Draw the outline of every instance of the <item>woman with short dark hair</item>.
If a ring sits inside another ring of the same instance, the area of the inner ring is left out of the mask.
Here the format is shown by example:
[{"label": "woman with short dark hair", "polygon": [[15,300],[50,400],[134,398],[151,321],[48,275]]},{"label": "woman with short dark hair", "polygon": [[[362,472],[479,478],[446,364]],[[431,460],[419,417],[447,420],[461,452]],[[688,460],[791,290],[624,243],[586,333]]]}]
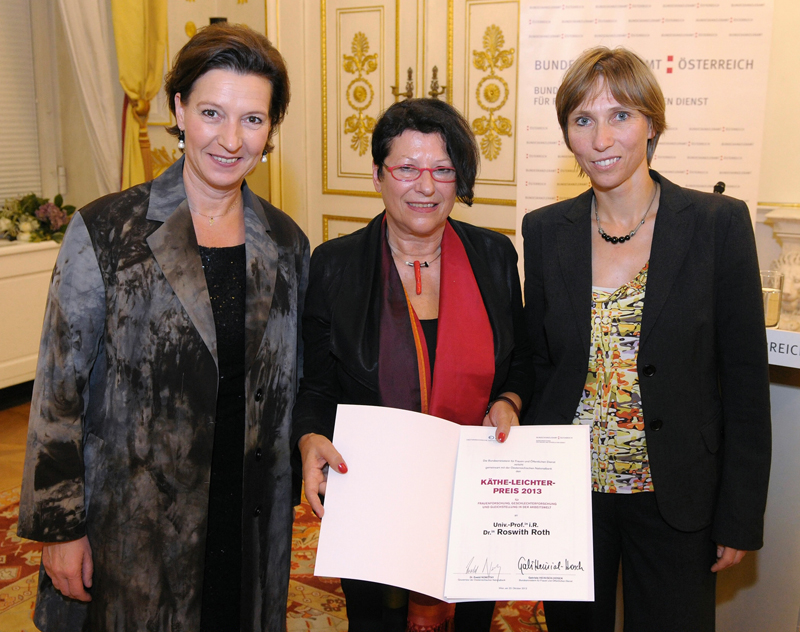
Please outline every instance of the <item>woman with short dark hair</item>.
[{"label": "woman with short dark hair", "polygon": [[244,177],[268,156],[271,139],[288,106],[289,83],[282,57],[265,37],[245,27],[220,24],[201,29],[178,54],[166,83],[183,157],[155,180],[90,203],[75,215],[63,241],[50,288],[32,404],[18,534],[44,542],[35,624],[42,630],[76,631],[283,630],[285,623],[291,545],[290,416],[297,384],[299,320],[307,278],[309,247],[306,237],[289,217],[248,190]]},{"label": "woman with short dark hair", "polygon": [[526,315],[536,363],[535,393],[525,423],[591,425],[595,602],[546,602],[545,613],[549,632],[614,632],[618,568],[622,565],[625,631],[639,632],[714,631],[716,572],[739,562],[747,551],[761,548],[771,448],[768,370],[764,318],[754,236],[748,210],[743,201],[679,187],[648,167],[666,125],[664,97],[648,65],[630,50],[599,47],[584,51],[568,70],[556,97],[557,116],[567,144],[592,186],[586,193],[527,214],[523,220]]},{"label": "woman with short dark hair", "polygon": [[438,134],[444,141],[446,151],[452,162],[456,175],[456,199],[467,206],[471,206],[473,202],[473,189],[480,163],[480,156],[476,141],[467,121],[461,116],[448,103],[434,99],[412,99],[399,102],[385,111],[377,123],[373,133],[372,148],[373,163],[377,168],[378,179],[382,179],[384,174],[384,163],[391,151],[394,140],[408,130],[418,131],[425,134]]},{"label": "woman with short dark hair", "polygon": [[[350,403],[392,407],[432,414],[461,424],[494,426],[497,440],[503,442],[518,418],[531,390],[531,355],[524,328],[516,251],[507,236],[450,219],[456,198],[471,205],[478,164],[478,149],[467,122],[452,106],[434,99],[413,99],[394,104],[380,117],[373,134],[373,184],[384,200],[385,210],[360,231],[320,245],[313,254],[304,319],[304,374],[294,413],[293,442],[301,454],[306,495],[313,510],[321,517],[327,465],[346,473],[346,464],[331,442],[338,403]],[[454,618],[457,632],[489,631],[495,602],[462,603],[456,606],[394,587],[343,578],[350,632],[446,630]],[[387,503],[393,491],[386,489]]]},{"label": "woman with short dark hair", "polygon": [[[268,107],[269,127],[268,140],[264,150],[268,153],[272,151],[271,139],[278,129],[287,111],[290,98],[290,86],[288,74],[282,56],[264,35],[243,26],[218,23],[200,30],[176,55],[172,68],[165,78],[165,88],[168,104],[173,114],[176,115],[176,95],[180,95],[180,101],[185,103],[189,101],[196,82],[201,76],[214,69],[226,70],[242,75],[252,75],[264,78],[270,84],[271,94]],[[182,131],[179,124],[167,129],[172,134],[179,137]]]}]

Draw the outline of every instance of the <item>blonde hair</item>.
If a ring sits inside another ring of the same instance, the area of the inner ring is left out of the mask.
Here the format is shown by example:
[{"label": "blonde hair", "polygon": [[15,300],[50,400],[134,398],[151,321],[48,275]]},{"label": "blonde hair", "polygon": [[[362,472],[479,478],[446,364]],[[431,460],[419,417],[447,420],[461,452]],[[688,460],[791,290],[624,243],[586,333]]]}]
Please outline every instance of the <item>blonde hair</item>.
[{"label": "blonde hair", "polygon": [[572,151],[568,134],[569,117],[582,103],[595,97],[601,84],[609,91],[616,101],[641,113],[647,117],[655,134],[647,143],[647,161],[650,165],[660,136],[667,128],[665,113],[665,101],[659,85],[648,64],[633,52],[621,47],[612,50],[602,45],[585,51],[578,57],[565,74],[556,96],[557,115],[567,147]]}]

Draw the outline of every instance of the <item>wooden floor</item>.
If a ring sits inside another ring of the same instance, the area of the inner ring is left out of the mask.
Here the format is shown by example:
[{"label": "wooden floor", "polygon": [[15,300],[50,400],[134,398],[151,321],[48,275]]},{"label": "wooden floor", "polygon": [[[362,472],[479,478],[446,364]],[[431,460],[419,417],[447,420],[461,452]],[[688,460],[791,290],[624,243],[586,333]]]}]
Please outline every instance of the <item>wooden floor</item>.
[{"label": "wooden floor", "polygon": [[24,541],[16,537],[16,504],[14,504],[13,517],[9,517],[7,503],[12,496],[17,503],[18,491],[22,478],[32,382],[0,390],[0,501],[7,510],[0,510],[0,519],[3,519],[0,537],[0,632],[36,632],[37,628],[33,625],[32,616],[39,559],[39,549],[37,544]]},{"label": "wooden floor", "polygon": [[32,387],[32,382],[0,390],[0,491],[6,490],[19,486],[21,482],[25,450],[28,418],[30,409],[30,398]]}]

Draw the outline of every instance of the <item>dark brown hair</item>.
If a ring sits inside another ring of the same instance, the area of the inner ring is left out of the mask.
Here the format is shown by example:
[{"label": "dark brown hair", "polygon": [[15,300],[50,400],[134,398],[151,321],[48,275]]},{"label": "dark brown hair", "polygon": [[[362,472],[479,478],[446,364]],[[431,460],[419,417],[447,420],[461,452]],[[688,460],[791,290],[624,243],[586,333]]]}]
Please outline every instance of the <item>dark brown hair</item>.
[{"label": "dark brown hair", "polygon": [[[269,107],[270,131],[265,149],[269,152],[274,148],[270,140],[285,116],[290,98],[290,87],[287,70],[282,56],[266,37],[246,26],[216,23],[199,30],[176,55],[172,68],[166,76],[165,85],[169,109],[175,115],[175,95],[179,93],[182,102],[187,104],[195,83],[201,76],[213,69],[231,70],[240,74],[254,74],[265,78],[271,83],[272,93]],[[181,130],[176,125],[166,130],[176,137]]]},{"label": "dark brown hair", "polygon": [[374,129],[372,140],[372,159],[378,170],[378,176],[382,178],[384,162],[391,151],[392,141],[408,129],[427,134],[439,134],[444,141],[447,153],[456,171],[456,195],[458,200],[468,206],[472,206],[474,195],[473,189],[480,161],[478,147],[468,122],[455,108],[445,102],[430,98],[420,98],[401,101],[390,106],[380,117]]},{"label": "dark brown hair", "polygon": [[649,66],[636,54],[622,47],[612,50],[602,45],[585,51],[575,60],[565,75],[556,96],[557,115],[567,147],[571,149],[568,133],[569,116],[584,102],[595,97],[602,82],[617,102],[639,112],[648,118],[655,134],[647,143],[647,161],[649,166],[661,134],[666,130],[665,101],[659,85]]}]

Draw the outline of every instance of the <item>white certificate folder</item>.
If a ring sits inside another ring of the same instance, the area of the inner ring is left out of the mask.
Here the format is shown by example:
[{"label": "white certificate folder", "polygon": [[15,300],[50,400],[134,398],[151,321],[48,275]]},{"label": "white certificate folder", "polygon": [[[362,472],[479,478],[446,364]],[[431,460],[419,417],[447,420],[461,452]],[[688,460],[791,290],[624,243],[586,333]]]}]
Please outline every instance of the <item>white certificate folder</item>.
[{"label": "white certificate folder", "polygon": [[495,428],[459,425],[430,415],[383,407],[339,405],[333,441],[349,467],[346,475],[329,470],[315,569],[318,576],[360,579],[401,587],[450,602],[480,600],[563,600],[590,601],[594,599],[591,515],[591,489],[589,427],[576,425],[513,427],[505,444],[494,440]]}]

